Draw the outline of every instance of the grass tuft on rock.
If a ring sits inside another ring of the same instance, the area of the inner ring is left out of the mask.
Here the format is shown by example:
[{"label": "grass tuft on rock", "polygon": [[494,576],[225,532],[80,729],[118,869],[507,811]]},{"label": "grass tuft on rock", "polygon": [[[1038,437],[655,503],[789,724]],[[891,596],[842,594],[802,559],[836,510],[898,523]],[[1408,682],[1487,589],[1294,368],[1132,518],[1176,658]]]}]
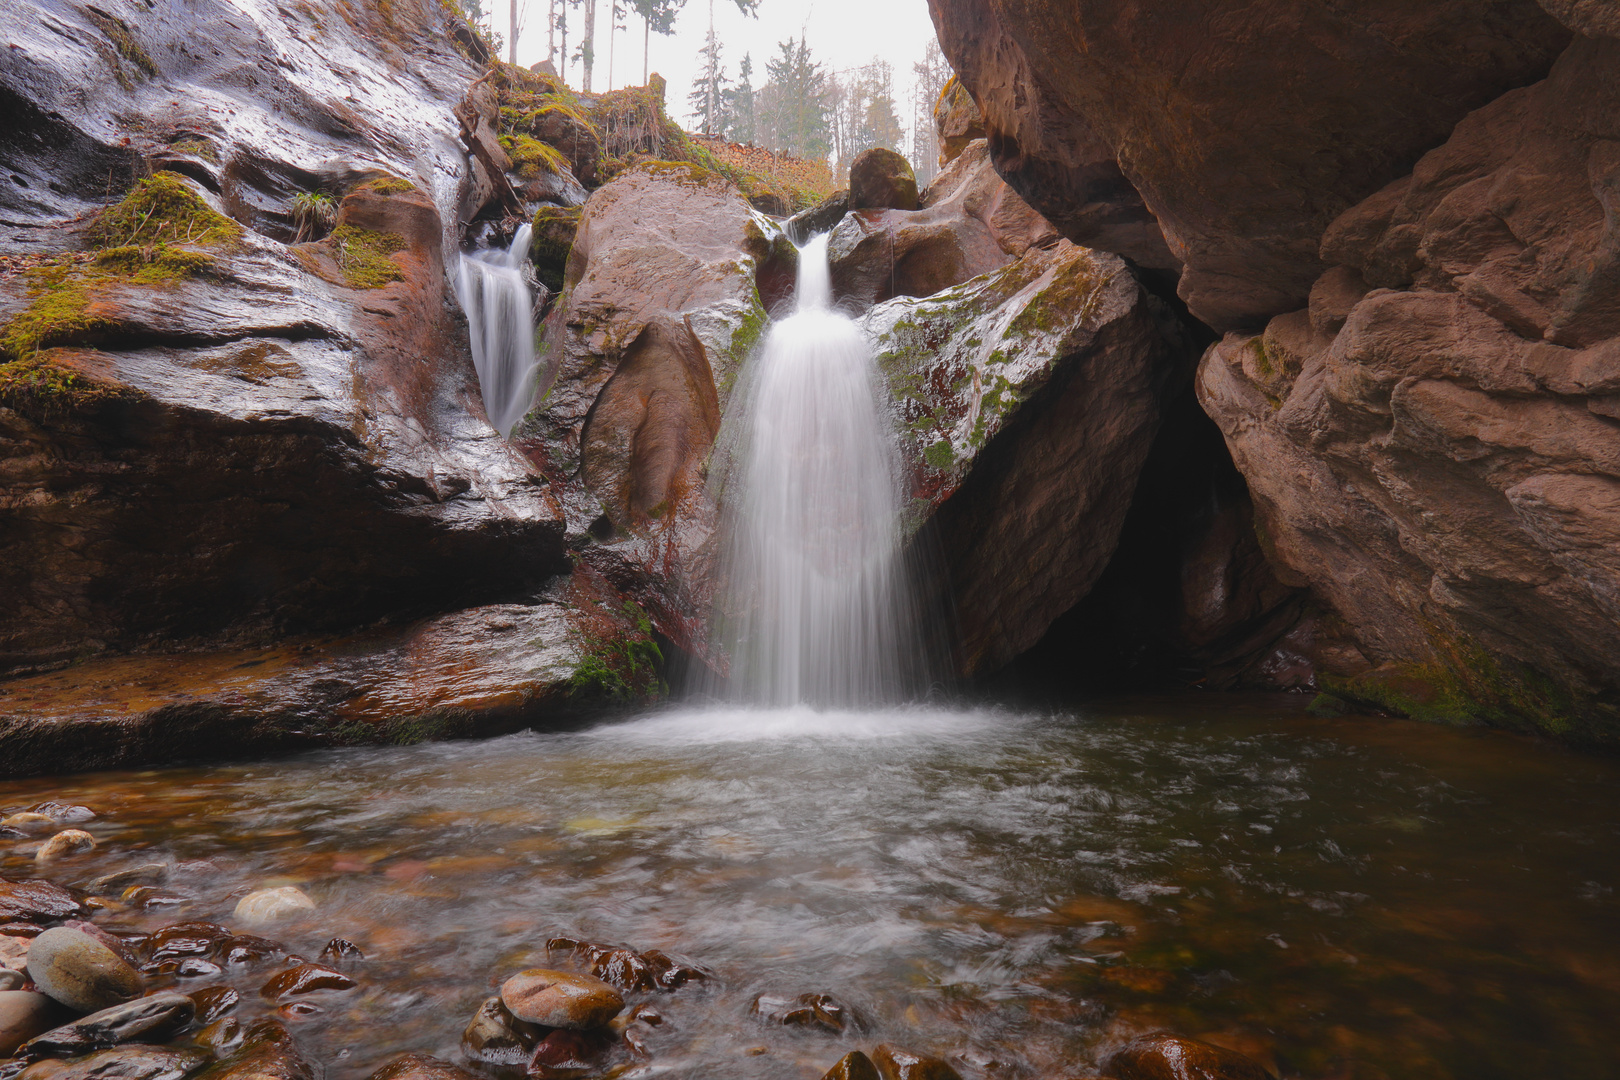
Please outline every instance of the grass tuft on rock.
[{"label": "grass tuft on rock", "polygon": [[389,256],[408,248],[404,239],[396,234],[374,232],[343,224],[335,229],[328,238],[334,258],[348,285],[356,289],[376,289],[404,278],[399,267]]},{"label": "grass tuft on rock", "polygon": [[568,160],[558,149],[524,134],[499,135],[499,143],[512,160],[516,171],[521,178],[535,181],[545,175],[556,175],[568,169]]},{"label": "grass tuft on rock", "polygon": [[415,184],[402,178],[390,174],[386,174],[362,182],[355,187],[354,191],[366,191],[384,195],[400,194],[417,191]]}]

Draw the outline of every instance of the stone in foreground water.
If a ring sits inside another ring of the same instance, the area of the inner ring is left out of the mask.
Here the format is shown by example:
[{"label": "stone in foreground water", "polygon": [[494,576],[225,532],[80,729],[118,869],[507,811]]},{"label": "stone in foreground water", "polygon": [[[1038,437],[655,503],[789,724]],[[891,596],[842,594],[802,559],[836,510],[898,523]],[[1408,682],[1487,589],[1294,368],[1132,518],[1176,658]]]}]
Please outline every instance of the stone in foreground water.
[{"label": "stone in foreground water", "polygon": [[844,1056],[825,1074],[822,1080],[880,1080],[879,1074],[871,1059],[857,1049]]},{"label": "stone in foreground water", "polygon": [[196,1005],[188,995],[173,991],[165,991],[108,1008],[39,1035],[19,1049],[19,1056],[30,1058],[73,1056],[138,1041],[160,1042],[188,1024],[196,1014]]},{"label": "stone in foreground water", "polygon": [[49,1030],[68,1015],[62,1007],[44,994],[18,990],[0,991],[0,1058],[11,1056],[23,1043]]},{"label": "stone in foreground water", "polygon": [[1167,1035],[1154,1035],[1137,1039],[1113,1056],[1107,1067],[1108,1074],[1120,1080],[1253,1080],[1274,1080],[1271,1073],[1255,1061],[1242,1054],[1204,1042]]},{"label": "stone in foreground water", "polygon": [[80,1012],[93,1013],[129,1000],[141,991],[139,974],[110,948],[87,933],[64,927],[56,927],[43,932],[33,940],[28,953],[28,970],[36,985],[51,998]]},{"label": "stone in foreground water", "polygon": [[881,1043],[874,1051],[872,1057],[882,1080],[961,1080],[960,1075],[947,1063],[939,1059],[914,1053],[905,1049]]},{"label": "stone in foreground water", "polygon": [[117,1047],[70,1059],[51,1059],[35,1062],[20,1074],[19,1080],[144,1080],[181,1080],[199,1071],[213,1060],[207,1052],[195,1049],[158,1047],[146,1045],[132,1045]]},{"label": "stone in foreground water", "polygon": [[448,1062],[421,1053],[407,1053],[384,1065],[370,1076],[367,1080],[484,1080],[479,1075]]},{"label": "stone in foreground water", "polygon": [[500,999],[514,1018],[547,1027],[581,1030],[605,1026],[623,1009],[624,1001],[618,991],[601,980],[588,976],[543,969],[530,969],[512,976],[501,986]]},{"label": "stone in foreground water", "polygon": [[238,903],[234,913],[236,919],[250,926],[260,926],[303,911],[313,911],[317,905],[301,890],[291,885],[278,888],[257,890],[243,897]]}]

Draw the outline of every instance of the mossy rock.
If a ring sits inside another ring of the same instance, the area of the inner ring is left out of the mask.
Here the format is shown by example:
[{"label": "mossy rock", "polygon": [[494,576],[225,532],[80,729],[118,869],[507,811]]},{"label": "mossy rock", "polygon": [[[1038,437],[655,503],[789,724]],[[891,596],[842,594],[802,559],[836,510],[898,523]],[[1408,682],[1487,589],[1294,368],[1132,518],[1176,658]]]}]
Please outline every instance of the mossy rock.
[{"label": "mossy rock", "polygon": [[389,174],[385,174],[363,181],[355,186],[352,191],[366,191],[384,195],[401,194],[418,191],[416,185],[405,179]]},{"label": "mossy rock", "polygon": [[110,248],[178,243],[208,247],[225,245],[239,240],[243,234],[242,226],[213,210],[177,173],[164,171],[137,182],[135,188],[118,203],[100,212],[85,233],[86,240],[94,247]]},{"label": "mossy rock", "polygon": [[537,180],[547,175],[555,175],[569,169],[569,160],[553,146],[523,134],[499,135],[499,143],[512,160],[515,172],[524,180]]},{"label": "mossy rock", "polygon": [[401,269],[389,256],[407,249],[406,241],[397,234],[368,231],[348,225],[340,225],[324,242],[330,247],[335,261],[349,287],[357,289],[375,289],[403,279]]}]

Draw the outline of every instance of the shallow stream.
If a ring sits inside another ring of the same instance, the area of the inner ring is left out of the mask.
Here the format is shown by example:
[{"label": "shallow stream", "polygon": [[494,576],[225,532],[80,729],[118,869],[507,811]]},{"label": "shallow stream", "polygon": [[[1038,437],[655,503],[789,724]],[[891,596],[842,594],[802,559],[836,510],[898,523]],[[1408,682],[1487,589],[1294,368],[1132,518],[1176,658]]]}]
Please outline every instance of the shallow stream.
[{"label": "shallow stream", "polygon": [[[1239,1048],[1288,1076],[1374,1078],[1610,1077],[1620,1056],[1620,765],[1507,736],[1383,720],[1309,718],[1289,699],[1178,697],[1122,700],[1070,716],[921,708],[875,713],[669,711],[584,732],[399,748],[322,752],[273,762],[90,775],[0,785],[0,803],[13,808],[48,798],[93,806],[97,851],[51,865],[49,876],[68,885],[154,859],[176,864],[164,888],[194,899],[185,908],[103,915],[99,921],[148,929],[191,918],[230,923],[235,899],[254,887],[297,883],[319,903],[316,915],[259,931],[312,958],[330,936],[350,938],[364,950],[359,989],[310,995],[322,1011],[287,1019],[306,1052],[334,1080],[364,1076],[393,1053],[416,1049],[458,1061],[461,1029],[504,976],[547,961],[546,938],[567,935],[681,954],[715,972],[718,985],[650,996],[667,1019],[637,1075],[814,1079],[849,1049],[887,1041],[950,1058],[966,1076],[1083,1077],[1106,1050],[1134,1032],[1162,1028]],[[829,991],[866,1016],[866,1030],[839,1037],[766,1025],[748,1014],[755,995]],[[0,875],[36,874],[19,841],[8,841]],[[247,991],[239,1016],[273,1007]],[[265,972],[235,980],[255,991]]]}]

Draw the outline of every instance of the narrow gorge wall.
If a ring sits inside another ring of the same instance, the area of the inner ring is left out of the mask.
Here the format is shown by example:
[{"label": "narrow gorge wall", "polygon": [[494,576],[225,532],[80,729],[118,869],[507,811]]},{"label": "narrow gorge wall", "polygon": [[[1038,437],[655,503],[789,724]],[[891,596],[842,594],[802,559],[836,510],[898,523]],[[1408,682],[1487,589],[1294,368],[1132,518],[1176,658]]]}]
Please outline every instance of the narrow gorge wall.
[{"label": "narrow gorge wall", "polygon": [[[1043,3],[1038,0],[931,0],[943,47],[980,110],[997,169],[1073,240],[1129,255],[1149,276],[1165,266],[1137,235],[1123,241],[1098,222],[1146,208],[1181,268],[1175,286],[1193,316],[1226,336],[1206,352],[1197,379],[1198,402],[1217,423],[1254,500],[1255,532],[1280,585],[1304,590],[1318,631],[1296,638],[1299,653],[1336,692],[1416,716],[1523,727],[1591,743],[1619,740],[1620,568],[1612,556],[1620,530],[1620,428],[1613,405],[1620,296],[1615,30],[1599,5],[1468,0],[1426,5]],[[1122,182],[1067,189],[1050,177],[1103,177],[1114,166]]]}]

